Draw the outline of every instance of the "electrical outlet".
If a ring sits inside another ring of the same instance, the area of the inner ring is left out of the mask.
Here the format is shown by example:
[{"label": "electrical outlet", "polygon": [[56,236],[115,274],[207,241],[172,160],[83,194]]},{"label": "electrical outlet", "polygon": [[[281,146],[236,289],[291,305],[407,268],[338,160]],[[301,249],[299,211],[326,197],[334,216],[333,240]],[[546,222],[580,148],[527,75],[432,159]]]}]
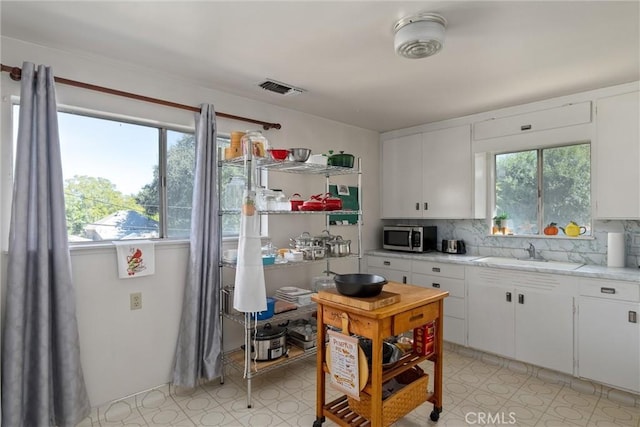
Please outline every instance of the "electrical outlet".
[{"label": "electrical outlet", "polygon": [[640,233],[635,233],[632,237],[631,247],[640,247]]},{"label": "electrical outlet", "polygon": [[138,293],[131,293],[130,296],[130,310],[137,310],[142,308],[142,296],[141,292],[136,292]]}]

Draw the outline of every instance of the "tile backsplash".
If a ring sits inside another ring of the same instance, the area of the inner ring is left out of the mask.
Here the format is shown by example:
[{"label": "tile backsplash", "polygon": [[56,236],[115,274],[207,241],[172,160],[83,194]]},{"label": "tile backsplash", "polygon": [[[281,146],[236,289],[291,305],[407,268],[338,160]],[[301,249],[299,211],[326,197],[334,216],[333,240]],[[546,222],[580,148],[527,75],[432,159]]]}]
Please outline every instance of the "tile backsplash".
[{"label": "tile backsplash", "polygon": [[577,262],[585,264],[607,266],[607,261],[608,232],[625,232],[625,266],[635,268],[640,267],[640,247],[633,246],[634,240],[640,244],[640,221],[629,220],[623,221],[594,221],[593,225],[594,235],[589,237],[571,238],[562,236],[553,238],[524,236],[497,236],[489,235],[489,227],[486,220],[383,220],[384,225],[389,225],[398,223],[422,225],[434,225],[438,227],[438,249],[442,239],[464,239],[468,255],[490,256],[528,257],[526,249],[530,243],[534,244],[537,252],[542,258],[553,261],[568,262]]}]

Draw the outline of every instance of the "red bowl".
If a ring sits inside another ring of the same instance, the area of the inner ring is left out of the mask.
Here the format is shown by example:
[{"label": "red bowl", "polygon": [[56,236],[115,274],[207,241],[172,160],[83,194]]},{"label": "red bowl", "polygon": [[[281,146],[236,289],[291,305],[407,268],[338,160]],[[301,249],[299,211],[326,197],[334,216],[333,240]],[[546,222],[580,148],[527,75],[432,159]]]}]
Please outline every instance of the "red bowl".
[{"label": "red bowl", "polygon": [[271,149],[267,150],[269,151],[273,159],[278,160],[284,160],[288,157],[289,153],[289,149]]}]

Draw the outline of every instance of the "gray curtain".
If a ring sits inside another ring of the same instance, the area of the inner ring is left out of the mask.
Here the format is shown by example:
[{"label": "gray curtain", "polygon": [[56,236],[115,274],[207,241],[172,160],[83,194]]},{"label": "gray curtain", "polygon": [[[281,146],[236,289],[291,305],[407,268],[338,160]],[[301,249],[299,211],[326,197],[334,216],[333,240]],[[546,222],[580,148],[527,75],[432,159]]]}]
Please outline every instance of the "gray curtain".
[{"label": "gray curtain", "polygon": [[196,115],[196,161],[192,207],[190,249],[187,278],[184,296],[181,321],[177,344],[175,365],[173,373],[173,383],[180,386],[193,387],[197,385],[199,379],[210,380],[220,376],[222,372],[222,338],[221,323],[219,318],[220,308],[219,292],[220,288],[218,268],[219,256],[219,199],[217,193],[217,135],[214,106],[202,104],[200,113]]},{"label": "gray curtain", "polygon": [[12,206],[7,274],[6,313],[3,325],[2,362],[2,426],[74,426],[89,414],[90,406],[81,367],[79,341],[75,307],[76,300],[71,274],[70,256],[68,247],[53,71],[49,67],[39,66],[37,72],[33,63],[24,63],[22,70],[20,112]]}]

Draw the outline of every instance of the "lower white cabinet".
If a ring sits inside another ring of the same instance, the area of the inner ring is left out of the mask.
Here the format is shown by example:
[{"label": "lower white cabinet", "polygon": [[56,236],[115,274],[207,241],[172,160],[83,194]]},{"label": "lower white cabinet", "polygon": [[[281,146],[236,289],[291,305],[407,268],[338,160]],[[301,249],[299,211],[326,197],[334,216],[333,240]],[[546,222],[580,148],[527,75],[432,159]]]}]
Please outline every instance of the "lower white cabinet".
[{"label": "lower white cabinet", "polygon": [[435,288],[449,292],[449,296],[444,299],[444,340],[450,342],[462,345],[466,345],[466,309],[465,298],[466,294],[465,279],[465,267],[461,265],[446,264],[424,261],[416,261],[414,260],[412,264],[412,284],[424,287]]},{"label": "lower white cabinet", "polygon": [[578,376],[616,387],[640,393],[640,304],[638,297],[640,286],[635,283],[589,279],[583,279],[580,285],[580,292],[578,314]]},{"label": "lower white cabinet", "polygon": [[367,272],[371,274],[376,274],[385,277],[388,281],[392,281],[400,283],[410,283],[411,267],[411,260],[391,257],[367,256]]},{"label": "lower white cabinet", "polygon": [[468,343],[470,347],[573,375],[574,355],[573,335],[574,291],[575,287],[571,278],[549,274],[471,267],[467,269],[468,303]]}]

